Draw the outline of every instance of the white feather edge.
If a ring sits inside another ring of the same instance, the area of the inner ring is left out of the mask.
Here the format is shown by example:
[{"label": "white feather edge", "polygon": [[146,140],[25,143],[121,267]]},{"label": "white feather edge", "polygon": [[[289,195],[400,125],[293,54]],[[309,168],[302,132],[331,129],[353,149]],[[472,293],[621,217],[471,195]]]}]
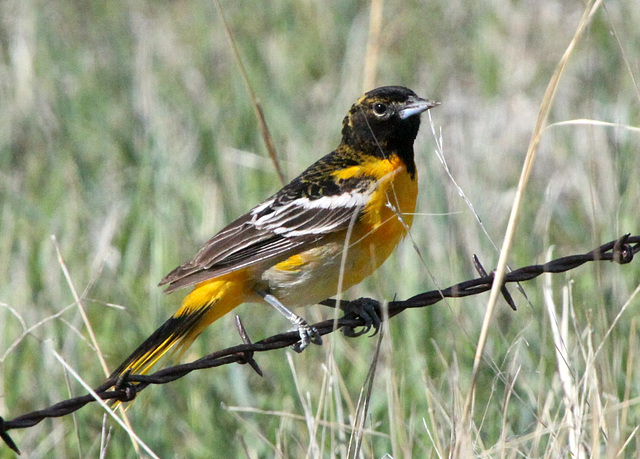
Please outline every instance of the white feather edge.
[{"label": "white feather edge", "polygon": [[[272,204],[274,200],[269,200],[263,203],[251,210],[252,218],[251,223],[258,227],[268,227],[271,222],[277,217],[284,213],[289,212],[294,208],[298,207],[302,210],[346,208],[355,210],[363,207],[368,202],[369,194],[360,192],[353,193],[344,193],[339,195],[327,196],[312,200],[306,197],[298,198],[276,209],[272,212],[255,219],[255,216]],[[332,225],[325,225],[313,228],[309,228],[301,230],[294,230],[284,227],[268,228],[276,234],[285,234],[290,237],[311,234],[318,234],[330,231],[342,222],[337,222]]]}]

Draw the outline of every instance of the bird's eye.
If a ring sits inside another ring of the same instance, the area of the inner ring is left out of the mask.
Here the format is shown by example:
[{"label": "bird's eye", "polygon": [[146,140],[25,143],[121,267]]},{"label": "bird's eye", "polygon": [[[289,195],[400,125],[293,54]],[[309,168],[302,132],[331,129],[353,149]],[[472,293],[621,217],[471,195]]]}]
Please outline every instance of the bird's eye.
[{"label": "bird's eye", "polygon": [[387,106],[385,104],[379,103],[375,103],[373,107],[373,110],[376,115],[381,116],[385,114],[387,110]]}]

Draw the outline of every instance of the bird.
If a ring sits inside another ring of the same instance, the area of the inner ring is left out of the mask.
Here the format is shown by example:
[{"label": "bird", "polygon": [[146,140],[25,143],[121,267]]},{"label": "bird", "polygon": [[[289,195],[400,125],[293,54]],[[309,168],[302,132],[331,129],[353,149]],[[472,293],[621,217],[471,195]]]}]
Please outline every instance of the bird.
[{"label": "bird", "polygon": [[418,191],[418,178],[413,145],[419,130],[421,113],[440,104],[420,97],[410,89],[400,86],[384,86],[368,91],[353,104],[342,122],[341,140],[337,148],[314,163],[276,193],[229,224],[207,241],[193,258],[167,274],[159,284],[168,293],[184,288],[191,287],[178,310],[122,362],[109,378],[116,378],[126,373],[146,374],[170,350],[178,360],[204,329],[239,305],[245,303],[267,303],[290,320],[300,339],[293,348],[300,352],[311,343],[321,344],[319,333],[291,309],[300,306],[316,304],[357,284],[376,270],[389,256],[411,227]]}]

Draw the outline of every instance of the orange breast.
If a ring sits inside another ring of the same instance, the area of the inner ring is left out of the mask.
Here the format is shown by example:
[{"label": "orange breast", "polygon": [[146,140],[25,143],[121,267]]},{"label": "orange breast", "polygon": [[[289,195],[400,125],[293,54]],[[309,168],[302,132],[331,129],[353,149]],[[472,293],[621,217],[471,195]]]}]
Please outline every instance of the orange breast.
[{"label": "orange breast", "polygon": [[382,177],[376,190],[365,208],[363,217],[353,229],[348,257],[352,268],[350,273],[346,274],[345,283],[347,288],[358,283],[377,269],[390,255],[412,225],[418,191],[417,176],[410,176],[401,160],[397,156],[393,156],[387,160],[375,162],[371,167],[376,169],[368,173],[372,175]]}]

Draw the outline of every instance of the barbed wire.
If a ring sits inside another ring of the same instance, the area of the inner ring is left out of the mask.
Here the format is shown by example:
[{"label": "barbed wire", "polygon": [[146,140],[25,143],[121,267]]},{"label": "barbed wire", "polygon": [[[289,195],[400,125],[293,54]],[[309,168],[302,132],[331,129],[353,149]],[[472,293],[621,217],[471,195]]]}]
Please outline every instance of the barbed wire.
[{"label": "barbed wire", "polygon": [[[103,400],[131,401],[143,390],[150,385],[164,384],[177,380],[194,371],[235,363],[248,364],[262,377],[262,372],[254,358],[255,353],[285,348],[294,345],[301,338],[296,330],[271,336],[255,343],[251,342],[238,316],[235,321],[243,344],[220,350],[192,362],[168,367],[148,375],[142,375],[126,373],[117,378],[110,378],[93,391]],[[390,318],[408,309],[430,306],[446,298],[459,298],[477,294],[490,290],[493,282],[493,274],[487,274],[475,258],[475,264],[482,277],[459,283],[444,289],[425,292],[404,300],[383,303],[367,298],[340,302],[340,308],[348,312],[337,320],[326,320],[313,325],[321,336],[342,329],[348,336],[360,336],[372,328],[372,321],[363,310],[363,306],[382,320],[386,317]],[[504,284],[528,281],[544,273],[560,273],[574,269],[588,262],[611,261],[621,264],[628,264],[640,249],[640,237],[627,234],[584,254],[562,257],[543,264],[526,266],[507,273],[504,280]],[[93,395],[87,394],[57,403],[45,409],[34,411],[6,421],[0,416],[0,438],[19,455],[19,449],[7,432],[11,430],[31,427],[48,418],[65,416],[96,400]],[[515,305],[503,284],[502,293],[514,311]],[[321,304],[334,307],[338,306],[337,300],[329,299]],[[363,331],[355,333],[357,327],[363,327]],[[373,325],[377,330],[379,323],[374,320]]]}]

